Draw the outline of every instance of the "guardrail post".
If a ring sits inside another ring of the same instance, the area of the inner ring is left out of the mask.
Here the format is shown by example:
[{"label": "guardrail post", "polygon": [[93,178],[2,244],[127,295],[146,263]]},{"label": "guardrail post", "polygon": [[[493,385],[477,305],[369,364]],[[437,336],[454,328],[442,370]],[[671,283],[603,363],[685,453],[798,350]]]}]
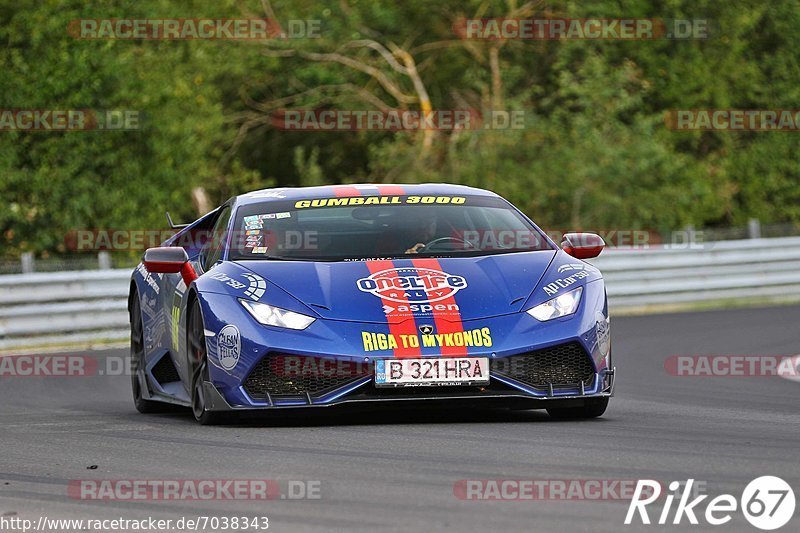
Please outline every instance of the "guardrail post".
[{"label": "guardrail post", "polygon": [[99,269],[104,270],[112,269],[110,253],[107,251],[100,251],[98,254],[98,259]]},{"label": "guardrail post", "polygon": [[21,269],[23,274],[32,273],[35,271],[35,265],[34,254],[31,252],[26,252],[21,255]]},{"label": "guardrail post", "polygon": [[694,226],[695,225],[690,225],[686,227],[687,237],[688,243],[687,243],[690,248],[696,243],[696,230]]},{"label": "guardrail post", "polygon": [[759,219],[751,218],[748,222],[748,239],[756,239],[761,238],[761,225]]}]

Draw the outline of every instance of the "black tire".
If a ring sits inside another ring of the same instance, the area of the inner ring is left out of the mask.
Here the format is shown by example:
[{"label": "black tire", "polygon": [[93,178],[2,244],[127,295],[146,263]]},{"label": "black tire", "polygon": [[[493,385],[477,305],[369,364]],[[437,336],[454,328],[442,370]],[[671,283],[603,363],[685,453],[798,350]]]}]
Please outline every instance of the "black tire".
[{"label": "black tire", "polygon": [[224,415],[217,412],[209,411],[206,406],[205,392],[203,386],[203,381],[209,381],[209,374],[204,327],[199,301],[195,300],[189,313],[187,333],[189,361],[193,369],[191,390],[192,412],[197,422],[203,425],[215,425],[224,422]]},{"label": "black tire", "polygon": [[599,398],[590,398],[586,400],[583,406],[579,407],[557,408],[547,408],[548,414],[553,418],[563,420],[586,419],[596,418],[602,416],[606,410],[609,402],[609,397],[603,397]]},{"label": "black tire", "polygon": [[132,393],[135,407],[140,413],[148,414],[165,412],[169,410],[169,405],[164,403],[145,399],[142,394],[143,367],[144,355],[143,323],[138,292],[134,290],[130,313],[131,335],[130,363],[131,365],[131,379]]}]

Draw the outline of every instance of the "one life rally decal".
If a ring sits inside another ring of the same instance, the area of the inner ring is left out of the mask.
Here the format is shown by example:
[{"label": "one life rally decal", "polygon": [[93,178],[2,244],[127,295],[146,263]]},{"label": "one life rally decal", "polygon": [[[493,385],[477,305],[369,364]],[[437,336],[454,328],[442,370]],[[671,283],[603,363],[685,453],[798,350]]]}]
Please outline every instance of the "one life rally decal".
[{"label": "one life rally decal", "polygon": [[[456,314],[451,315],[452,320],[445,319],[441,314],[433,310],[433,315],[435,327],[438,334],[445,335],[463,331],[463,327],[461,319],[460,312],[456,311]],[[422,258],[412,260],[413,265],[419,269],[427,269],[441,272],[442,270],[438,260],[431,258]],[[466,355],[466,348],[455,346],[448,346],[446,343],[440,347],[441,355],[445,356]],[[455,300],[454,295],[456,291],[452,291],[439,301],[448,308],[458,309]]]},{"label": "one life rally decal", "polygon": [[[417,333],[416,321],[413,317],[403,320],[396,316],[397,310],[392,310],[387,313],[387,318],[389,323],[390,335],[397,339],[404,338],[401,336],[412,336],[416,337]],[[399,276],[395,270],[392,262],[387,260],[365,261],[372,275],[384,272],[389,279],[399,279]],[[397,347],[393,349],[395,357],[401,358],[406,357],[413,357],[421,355],[421,351],[419,347],[406,346],[401,343]],[[401,290],[393,300],[388,300],[384,296],[380,296],[381,302],[385,307],[394,302],[405,300],[405,304],[408,305],[408,300]]]},{"label": "one life rally decal", "polygon": [[[463,333],[463,325],[454,294],[467,287],[467,281],[462,277],[444,272],[438,260],[431,258],[420,258],[411,260],[413,266],[399,267],[389,260],[365,261],[371,276],[359,281],[358,290],[370,293],[379,298],[387,317],[390,336],[398,340],[411,337],[420,338],[423,331],[445,338],[449,341],[437,343],[440,354],[445,357],[466,355],[468,347],[449,342],[453,333]],[[395,357],[400,358],[420,357],[421,353],[420,343],[414,346],[398,341],[391,348]],[[406,193],[401,185],[378,185],[378,195],[402,196]],[[333,191],[336,197],[349,197],[362,195],[356,186],[334,186]],[[421,318],[416,312],[411,315],[398,309],[409,309],[411,305],[421,303],[431,304],[431,311]],[[484,334],[490,339],[488,329]]]}]

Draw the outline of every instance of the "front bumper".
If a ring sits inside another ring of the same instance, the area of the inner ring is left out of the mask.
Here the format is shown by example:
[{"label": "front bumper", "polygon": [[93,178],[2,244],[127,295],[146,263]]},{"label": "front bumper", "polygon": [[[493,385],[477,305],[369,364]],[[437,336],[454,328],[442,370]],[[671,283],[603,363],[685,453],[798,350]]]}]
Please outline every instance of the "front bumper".
[{"label": "front bumper", "polygon": [[414,387],[391,389],[375,389],[370,378],[364,378],[334,392],[336,397],[313,398],[308,394],[289,399],[266,397],[262,402],[255,402],[251,405],[231,405],[211,382],[204,382],[207,409],[212,411],[233,412],[271,411],[275,410],[344,407],[382,407],[390,404],[408,406],[416,404],[449,406],[462,405],[527,409],[541,409],[557,407],[580,407],[587,399],[613,396],[616,369],[611,367],[595,374],[592,389],[576,390],[564,387],[553,387],[543,391],[532,389],[508,379],[492,378],[492,383],[487,387]]},{"label": "front bumper", "polygon": [[[462,323],[464,331],[481,329],[491,333],[491,343],[464,348],[462,356],[488,356],[491,362],[501,363],[522,355],[530,355],[569,345],[580,347],[587,357],[588,367],[583,368],[578,379],[562,379],[547,373],[548,380],[515,379],[513,372],[491,370],[491,384],[483,387],[452,387],[430,386],[375,390],[372,373],[364,372],[323,387],[303,387],[277,392],[269,385],[268,374],[257,394],[248,385],[248,380],[263,361],[278,356],[316,358],[338,361],[345,365],[373,364],[378,359],[392,357],[391,350],[368,350],[361,340],[365,333],[388,333],[388,325],[319,319],[306,330],[296,331],[265,327],[258,324],[239,305],[228,309],[229,296],[203,295],[203,304],[207,306],[207,335],[211,380],[206,386],[209,407],[215,410],[238,411],[358,405],[400,404],[441,402],[451,404],[455,402],[526,406],[531,409],[548,407],[567,402],[579,405],[588,398],[607,397],[613,394],[614,374],[610,352],[605,294],[602,283],[594,282],[586,285],[580,309],[574,315],[541,324],[525,313],[516,313]],[[227,323],[237,323],[241,332],[241,356],[234,369],[224,370],[218,362],[215,334]],[[441,357],[438,347],[422,348],[421,357]],[[230,317],[225,323],[208,317],[219,316],[224,309]],[[601,322],[605,324],[605,342],[601,342]],[[548,363],[547,368],[558,368],[560,364]],[[419,320],[423,325],[433,320]]]}]

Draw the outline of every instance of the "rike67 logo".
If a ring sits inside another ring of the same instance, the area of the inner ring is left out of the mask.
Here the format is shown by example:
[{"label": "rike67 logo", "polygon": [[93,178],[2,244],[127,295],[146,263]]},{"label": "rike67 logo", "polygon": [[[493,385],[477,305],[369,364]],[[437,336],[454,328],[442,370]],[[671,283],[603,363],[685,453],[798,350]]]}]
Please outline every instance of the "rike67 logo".
[{"label": "rike67 logo", "polygon": [[461,289],[467,287],[467,282],[464,277],[443,272],[439,270],[423,268],[393,268],[374,273],[368,277],[359,279],[356,284],[360,290],[378,296],[383,300],[401,303],[430,303],[442,301],[454,295]]},{"label": "rike67 logo", "polygon": [[[685,484],[677,481],[671,482],[668,487],[672,493],[667,493],[662,510],[658,516],[656,523],[660,525],[681,525],[684,518],[692,525],[698,525],[703,518],[706,523],[714,526],[725,525],[734,520],[734,513],[740,510],[748,522],[757,529],[768,531],[776,530],[787,524],[793,517],[796,504],[795,495],[790,485],[783,479],[773,476],[762,476],[751,481],[743,490],[740,499],[732,494],[722,494],[708,500],[709,496],[702,494],[691,500],[695,479],[688,479]],[[628,525],[636,522],[637,515],[642,524],[648,525],[652,522],[647,507],[657,501],[662,494],[662,484],[656,480],[640,480],[637,483],[624,523]]]}]

